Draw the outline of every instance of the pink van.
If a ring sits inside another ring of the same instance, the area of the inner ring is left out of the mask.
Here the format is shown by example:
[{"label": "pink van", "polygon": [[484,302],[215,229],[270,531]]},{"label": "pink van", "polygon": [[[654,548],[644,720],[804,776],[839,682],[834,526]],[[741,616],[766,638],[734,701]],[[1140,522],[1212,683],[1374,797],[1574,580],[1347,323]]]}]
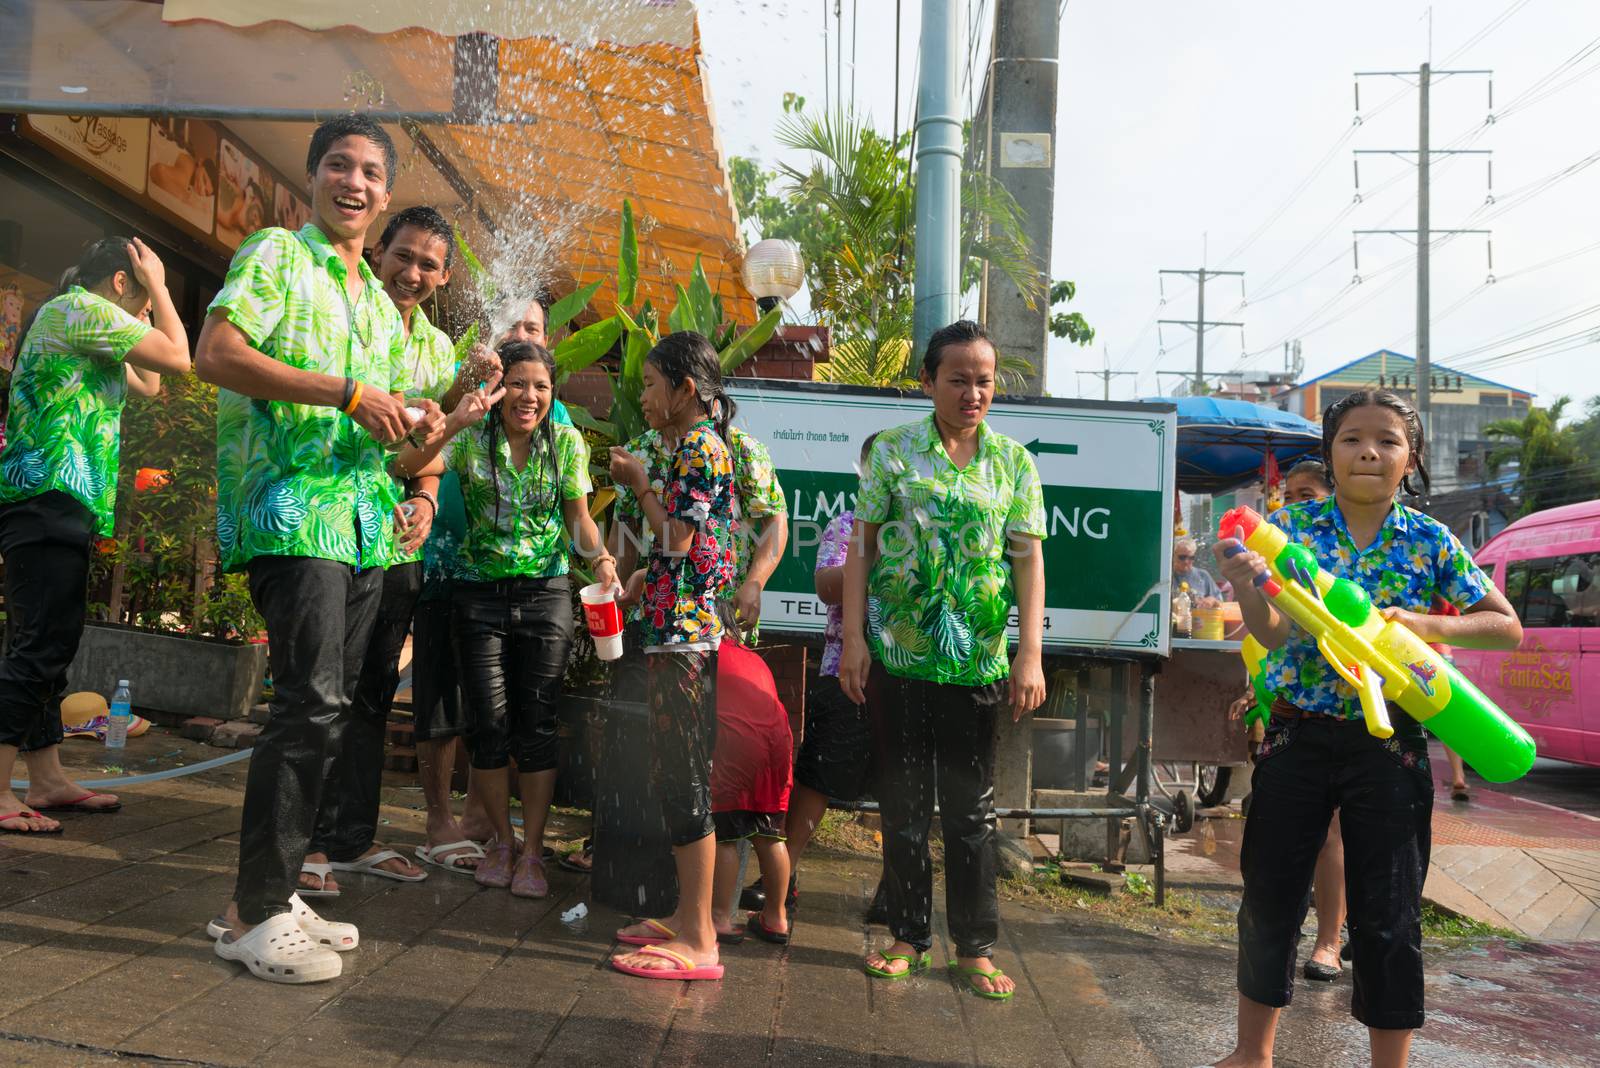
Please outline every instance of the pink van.
[{"label": "pink van", "polygon": [[1516,521],[1488,542],[1476,555],[1477,563],[1495,579],[1524,624],[1524,639],[1516,651],[1454,650],[1457,667],[1531,733],[1542,757],[1600,766],[1600,500],[1543,511]]}]

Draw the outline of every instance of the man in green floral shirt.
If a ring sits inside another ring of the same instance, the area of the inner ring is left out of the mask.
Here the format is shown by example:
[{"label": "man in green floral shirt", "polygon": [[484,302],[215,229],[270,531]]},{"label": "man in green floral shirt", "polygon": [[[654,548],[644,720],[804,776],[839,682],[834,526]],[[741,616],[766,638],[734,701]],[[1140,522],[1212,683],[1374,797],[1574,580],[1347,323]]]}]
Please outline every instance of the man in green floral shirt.
[{"label": "man in green floral shirt", "polygon": [[[385,572],[377,615],[356,688],[351,715],[327,781],[335,785],[324,790],[306,864],[328,864],[334,872],[362,871],[403,880],[421,880],[426,874],[400,853],[375,844],[387,722],[399,681],[399,663],[421,594],[423,544],[431,529],[438,505],[439,477],[423,476],[394,482],[395,495],[409,519]],[[455,347],[446,334],[429,321],[421,306],[449,281],[455,234],[447,220],[433,207],[417,206],[391,215],[372,254],[376,277],[399,313],[406,343],[396,387],[409,394],[443,403],[458,371]],[[432,663],[427,655],[414,644],[414,664]],[[333,877],[323,884],[333,889]]]},{"label": "man in green floral shirt", "polygon": [[380,599],[382,571],[393,551],[386,447],[413,433],[436,437],[444,424],[436,403],[419,399],[424,425],[414,426],[403,399],[405,334],[398,312],[362,256],[367,230],[388,205],[395,169],[395,148],[382,126],[358,114],[324,122],[313,134],[306,164],[314,219],[297,233],[269,227],[242,243],[208,316],[197,350],[196,373],[218,386],[218,531],[224,566],[247,571],[253,601],[267,623],[276,698],[250,765],[243,808],[239,873],[233,901],[219,921],[216,953],[273,982],[306,982],[336,977],[341,963],[303,928],[322,930],[336,948],[354,948],[356,934],[347,924],[330,934],[291,903],[317,815],[327,757],[339,747]]}]

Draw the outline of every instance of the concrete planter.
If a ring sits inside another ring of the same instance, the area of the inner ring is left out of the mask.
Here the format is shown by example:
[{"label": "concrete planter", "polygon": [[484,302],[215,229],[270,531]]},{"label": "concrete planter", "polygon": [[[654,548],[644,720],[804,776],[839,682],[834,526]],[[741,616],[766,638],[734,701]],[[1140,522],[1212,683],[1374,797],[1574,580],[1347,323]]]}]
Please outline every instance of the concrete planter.
[{"label": "concrete planter", "polygon": [[205,716],[225,720],[245,719],[259,696],[267,667],[267,646],[263,644],[240,645],[101,624],[87,625],[79,650],[68,672],[68,691],[89,690],[110,696],[118,679],[128,678],[135,706],[182,717]]}]

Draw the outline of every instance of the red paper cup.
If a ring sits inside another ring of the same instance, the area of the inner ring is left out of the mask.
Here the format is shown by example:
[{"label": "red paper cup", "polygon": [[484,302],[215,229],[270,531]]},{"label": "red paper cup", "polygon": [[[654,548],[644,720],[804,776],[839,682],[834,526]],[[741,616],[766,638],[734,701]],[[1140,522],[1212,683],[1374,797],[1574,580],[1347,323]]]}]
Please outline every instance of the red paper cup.
[{"label": "red paper cup", "polygon": [[618,659],[623,651],[622,627],[623,623],[621,610],[616,600],[615,588],[596,583],[581,588],[580,593],[587,628],[595,644],[598,658],[608,661]]}]

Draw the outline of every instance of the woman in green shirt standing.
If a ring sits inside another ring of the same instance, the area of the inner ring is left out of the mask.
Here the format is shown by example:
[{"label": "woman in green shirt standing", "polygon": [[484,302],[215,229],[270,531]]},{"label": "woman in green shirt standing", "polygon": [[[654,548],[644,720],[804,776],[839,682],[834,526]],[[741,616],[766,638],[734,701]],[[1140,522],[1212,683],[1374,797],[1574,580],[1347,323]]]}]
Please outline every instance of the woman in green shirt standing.
[{"label": "woman in green shirt standing", "polygon": [[[928,342],[921,377],[924,392],[934,400],[931,417],[879,433],[856,495],[854,539],[845,567],[840,685],[850,700],[868,705],[876,722],[877,793],[881,806],[890,927],[896,943],[865,961],[869,976],[896,980],[928,967],[931,942],[932,873],[927,842],[936,798],[945,848],[948,922],[962,979],[973,993],[992,999],[1010,998],[1015,984],[990,962],[998,927],[994,853],[993,774],[996,716],[1008,708],[1014,721],[1041,704],[1045,690],[1041,662],[1044,592],[1042,545],[1045,517],[1038,473],[1027,449],[984,423],[995,389],[997,354],[980,325],[962,320],[935,332]],[[1006,624],[1014,604],[1018,612],[1019,643],[1008,664]]]},{"label": "woman in green shirt standing", "polygon": [[[20,347],[13,374],[5,448],[0,453],[0,554],[5,560],[9,648],[0,665],[0,833],[59,833],[61,824],[43,813],[66,811],[108,812],[120,807],[115,797],[85,790],[66,777],[59,760],[61,696],[84,629],[91,542],[113,533],[122,410],[127,393],[155,397],[162,375],[189,371],[189,342],[166,287],[162,261],[140,240],[111,236],[92,245],[78,265],[63,276],[61,293],[40,307]],[[8,788],[18,750],[25,754],[30,782],[25,805]]]},{"label": "woman in green shirt standing", "polygon": [[[568,538],[593,563],[597,582],[617,586],[615,562],[600,549],[599,533],[587,507],[589,451],[581,433],[574,426],[553,424],[554,362],[546,348],[513,340],[499,347],[502,375],[467,396],[447,420],[448,444],[424,449],[407,447],[397,459],[398,473],[408,476],[454,472],[460,481],[467,517],[466,536],[459,550],[453,593],[457,655],[462,691],[470,710],[466,739],[474,771],[499,771],[473,777],[496,834],[474,877],[482,885],[510,888],[515,896],[545,897],[549,890],[542,859],[544,825],[553,794],[559,753],[556,702],[573,637]],[[517,761],[524,823],[523,849],[514,859],[506,769],[512,757]]]}]

